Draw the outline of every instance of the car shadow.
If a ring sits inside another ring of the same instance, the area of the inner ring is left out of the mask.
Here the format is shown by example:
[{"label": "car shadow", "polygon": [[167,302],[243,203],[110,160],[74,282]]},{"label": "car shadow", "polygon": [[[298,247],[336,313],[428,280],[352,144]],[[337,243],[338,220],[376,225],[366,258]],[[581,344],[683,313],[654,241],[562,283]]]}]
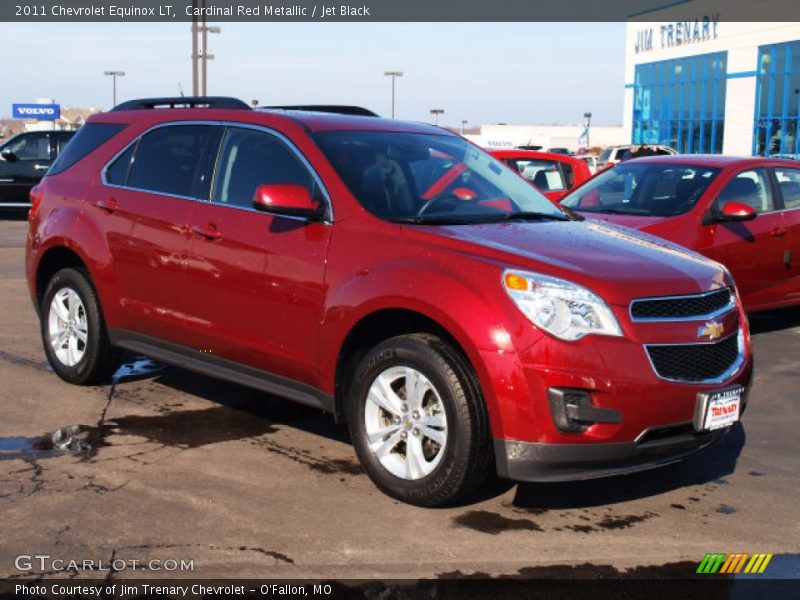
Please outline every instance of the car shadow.
[{"label": "car shadow", "polygon": [[751,334],[756,335],[797,327],[800,327],[800,307],[793,307],[750,313],[748,316]]},{"label": "car shadow", "polygon": [[[154,373],[153,382],[210,402],[208,409],[186,410],[178,403],[159,404],[157,397],[145,397],[157,414],[144,420],[136,419],[136,434],[149,437],[143,427],[152,428],[154,437],[168,430],[179,436],[181,428],[192,429],[202,424],[201,431],[192,432],[193,446],[211,444],[219,440],[250,439],[275,431],[275,426],[285,426],[344,444],[351,444],[347,425],[335,423],[330,414],[270,394],[168,366]],[[450,507],[466,507],[499,497],[515,487],[513,506],[530,510],[586,508],[624,502],[658,495],[680,488],[715,482],[725,484],[724,478],[734,472],[738,458],[746,439],[744,427],[739,423],[720,442],[677,463],[648,471],[599,479],[558,483],[519,483],[494,477],[470,496]],[[125,384],[142,381],[134,372],[131,378],[120,377],[115,384],[115,393],[123,396],[138,389]],[[123,417],[114,419],[124,432],[126,421]],[[215,433],[214,428],[224,428],[224,435]],[[208,413],[206,419],[199,413]]]},{"label": "car shadow", "polygon": [[714,482],[722,484],[728,483],[724,478],[734,472],[738,458],[746,440],[745,428],[739,423],[715,445],[676,463],[655,469],[626,475],[582,481],[558,483],[519,483],[513,502],[514,506],[529,509],[562,509],[585,508],[612,504],[659,495],[676,489]]}]

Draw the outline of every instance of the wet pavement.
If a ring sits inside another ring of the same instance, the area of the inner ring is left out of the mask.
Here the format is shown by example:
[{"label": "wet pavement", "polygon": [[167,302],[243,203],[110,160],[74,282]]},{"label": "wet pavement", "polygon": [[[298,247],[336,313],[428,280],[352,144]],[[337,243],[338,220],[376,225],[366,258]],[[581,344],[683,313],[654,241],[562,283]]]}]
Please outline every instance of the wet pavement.
[{"label": "wet pavement", "polygon": [[[756,378],[745,419],[721,443],[683,463],[644,473],[596,481],[539,485],[495,481],[461,506],[431,511],[403,505],[377,492],[359,466],[345,430],[326,415],[258,392],[131,356],[110,385],[81,388],[62,383],[48,367],[41,348],[36,317],[28,299],[22,266],[25,221],[0,221],[0,399],[4,416],[0,420],[0,578],[48,574],[47,568],[18,571],[13,563],[18,555],[46,554],[67,560],[194,560],[194,571],[182,575],[200,577],[348,577],[593,576],[662,573],[690,575],[706,552],[800,553],[800,438],[798,434],[800,309],[776,311],[751,317],[758,364]],[[107,576],[165,576],[164,571],[103,573]],[[66,575],[90,577],[97,574],[88,570]]]}]

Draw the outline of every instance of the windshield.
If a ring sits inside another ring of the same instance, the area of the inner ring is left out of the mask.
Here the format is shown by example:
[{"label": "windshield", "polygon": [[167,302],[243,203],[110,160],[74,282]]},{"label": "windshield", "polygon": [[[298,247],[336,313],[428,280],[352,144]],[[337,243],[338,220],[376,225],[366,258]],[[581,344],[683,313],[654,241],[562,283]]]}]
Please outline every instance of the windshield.
[{"label": "windshield", "polygon": [[665,164],[644,164],[628,163],[619,165],[602,173],[562,200],[563,205],[576,211],[663,217],[680,215],[690,210],[719,173],[721,169],[695,165]]},{"label": "windshield", "polygon": [[522,178],[488,154],[459,137],[438,135],[378,131],[358,132],[320,132],[313,137],[341,178],[361,204],[371,213],[386,220],[419,223],[457,223],[462,224],[519,218],[570,219],[567,215]]}]

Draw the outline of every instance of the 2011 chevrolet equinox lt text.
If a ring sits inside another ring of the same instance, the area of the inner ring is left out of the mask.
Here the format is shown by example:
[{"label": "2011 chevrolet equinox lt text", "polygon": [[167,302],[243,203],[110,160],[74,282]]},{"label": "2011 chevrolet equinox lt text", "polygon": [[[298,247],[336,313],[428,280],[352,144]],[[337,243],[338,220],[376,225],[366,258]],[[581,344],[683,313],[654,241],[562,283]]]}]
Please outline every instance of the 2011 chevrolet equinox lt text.
[{"label": "2011 chevrolet equinox lt text", "polygon": [[432,126],[318,110],[253,110],[233,98],[187,98],[133,101],[91,118],[33,193],[25,264],[29,289],[39,314],[44,348],[54,370],[63,380],[80,385],[104,381],[119,367],[122,349],[273,393],[327,411],[348,424],[357,456],[376,485],[388,495],[425,507],[450,503],[473,492],[493,470],[503,477],[523,481],[560,481],[629,472],[672,462],[719,439],[737,422],[745,406],[752,368],[748,324],[731,276],[723,266],[668,242],[617,226],[587,221],[553,204],[508,167],[455,134]]}]

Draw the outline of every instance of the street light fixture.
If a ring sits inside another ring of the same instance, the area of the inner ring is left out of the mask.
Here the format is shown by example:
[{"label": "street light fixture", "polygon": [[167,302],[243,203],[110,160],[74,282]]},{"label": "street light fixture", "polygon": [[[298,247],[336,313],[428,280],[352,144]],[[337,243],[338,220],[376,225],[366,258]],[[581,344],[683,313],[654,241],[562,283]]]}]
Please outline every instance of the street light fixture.
[{"label": "street light fixture", "polygon": [[445,110],[440,108],[436,108],[434,109],[430,109],[430,111],[429,112],[435,116],[435,123],[438,127],[439,121],[439,115],[440,115],[444,114]]},{"label": "street light fixture", "polygon": [[401,77],[405,74],[401,71],[385,71],[384,74],[386,76],[391,77],[392,85],[392,92],[391,99],[392,97],[391,108],[391,117],[394,118],[395,116],[395,80],[397,77]]},{"label": "street light fixture", "polygon": [[105,71],[104,74],[106,76],[111,76],[113,80],[113,102],[112,107],[117,105],[116,96],[116,78],[125,76],[125,71]]}]

